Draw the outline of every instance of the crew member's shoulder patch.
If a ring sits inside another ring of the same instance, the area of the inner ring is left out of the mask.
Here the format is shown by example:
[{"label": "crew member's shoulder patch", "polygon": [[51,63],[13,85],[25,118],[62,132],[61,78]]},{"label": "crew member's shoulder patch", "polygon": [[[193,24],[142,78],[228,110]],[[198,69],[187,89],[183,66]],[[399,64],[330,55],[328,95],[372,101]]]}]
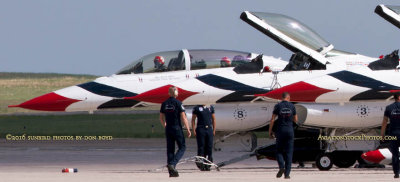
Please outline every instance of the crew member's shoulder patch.
[{"label": "crew member's shoulder patch", "polygon": [[203,111],[203,107],[199,107],[199,111],[202,112]]}]

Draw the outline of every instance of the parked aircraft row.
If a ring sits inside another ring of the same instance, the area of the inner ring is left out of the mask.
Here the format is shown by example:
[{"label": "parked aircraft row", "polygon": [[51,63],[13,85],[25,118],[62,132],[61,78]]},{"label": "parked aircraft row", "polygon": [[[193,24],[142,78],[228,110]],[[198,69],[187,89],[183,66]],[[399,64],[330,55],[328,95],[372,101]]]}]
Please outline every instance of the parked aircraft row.
[{"label": "parked aircraft row", "polygon": [[[391,102],[391,93],[400,91],[400,80],[395,78],[400,76],[398,69],[399,61],[398,50],[380,58],[375,58],[334,49],[334,46],[304,24],[295,19],[281,14],[245,11],[239,16],[242,20],[290,50],[293,54],[289,61],[254,53],[222,50],[193,50],[187,49],[154,53],[138,59],[111,76],[97,78],[93,81],[61,89],[32,99],[18,105],[8,106],[45,111],[92,111],[101,109],[145,106],[155,104],[159,104],[168,98],[167,91],[170,86],[177,86],[180,93],[178,99],[186,105],[213,104],[216,110],[217,130],[229,136],[233,133],[247,133],[267,126],[274,106],[282,93],[287,91],[291,93],[296,106],[301,130],[318,129],[322,135],[377,135],[376,128],[380,124],[384,108]],[[324,167],[326,163],[332,161],[337,164],[346,164],[341,166],[353,165],[357,157],[341,157],[347,152],[357,152],[377,149],[380,141],[324,141],[321,149],[322,153],[316,160],[321,169],[328,169],[331,163]],[[386,8],[399,14],[399,10],[390,6],[379,5],[382,14],[392,15],[394,13],[387,13]],[[187,109],[187,114],[190,120],[191,112]],[[252,145],[247,150],[253,150],[256,145]],[[255,138],[250,134],[254,144]]]}]

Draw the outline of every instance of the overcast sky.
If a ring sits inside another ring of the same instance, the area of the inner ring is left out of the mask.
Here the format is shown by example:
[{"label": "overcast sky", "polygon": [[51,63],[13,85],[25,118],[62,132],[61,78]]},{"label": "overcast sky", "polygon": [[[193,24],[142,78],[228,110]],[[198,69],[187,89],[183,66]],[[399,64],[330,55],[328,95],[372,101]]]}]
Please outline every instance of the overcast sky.
[{"label": "overcast sky", "polygon": [[374,13],[375,6],[379,4],[399,5],[398,0],[385,0],[381,1],[369,0],[337,0],[333,1],[311,0],[294,1],[290,0],[248,0],[244,1],[228,0],[205,0],[197,1],[181,0],[148,0],[138,1],[128,0],[124,1],[120,0],[113,1],[105,0],[66,0],[62,1],[46,0],[5,1],[1,0],[0,11],[0,72],[43,72],[106,75],[111,75],[134,60],[150,53],[169,50],[209,48],[248,51],[282,58],[286,60],[290,57],[291,52],[239,19],[241,12],[246,10],[279,13],[294,17],[306,24],[339,49],[375,57],[400,48],[400,30]]}]

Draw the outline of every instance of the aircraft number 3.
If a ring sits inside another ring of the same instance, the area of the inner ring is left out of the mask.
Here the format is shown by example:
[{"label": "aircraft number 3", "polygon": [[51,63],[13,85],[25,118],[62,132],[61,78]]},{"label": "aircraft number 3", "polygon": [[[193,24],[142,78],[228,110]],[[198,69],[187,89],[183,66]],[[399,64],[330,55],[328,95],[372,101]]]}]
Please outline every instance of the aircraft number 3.
[{"label": "aircraft number 3", "polygon": [[366,105],[360,105],[357,107],[357,111],[356,112],[358,116],[364,118],[362,117],[366,117],[368,116],[370,112],[370,108]]},{"label": "aircraft number 3", "polygon": [[242,108],[237,108],[235,109],[233,114],[235,119],[238,120],[244,120],[247,116],[247,111]]}]

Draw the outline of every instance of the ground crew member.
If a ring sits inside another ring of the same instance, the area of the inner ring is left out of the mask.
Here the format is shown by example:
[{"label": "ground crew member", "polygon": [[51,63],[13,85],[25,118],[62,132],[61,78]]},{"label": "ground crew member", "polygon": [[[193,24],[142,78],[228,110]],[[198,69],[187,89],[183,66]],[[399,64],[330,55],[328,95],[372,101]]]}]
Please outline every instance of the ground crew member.
[{"label": "ground crew member", "polygon": [[[213,162],[212,154],[213,144],[213,137],[215,134],[216,124],[214,107],[210,106],[211,107],[207,107],[204,105],[199,105],[195,107],[194,106],[192,113],[192,124],[193,132],[196,137],[198,149],[197,155],[200,156],[207,158],[209,161]],[[203,165],[203,163],[196,163],[198,167],[199,167],[201,171],[210,171],[210,166],[208,165]],[[197,119],[197,125],[195,125],[196,117]]]},{"label": "ground crew member", "polygon": [[390,144],[390,150],[392,154],[392,163],[394,175],[394,178],[399,178],[399,154],[400,132],[400,105],[399,98],[400,92],[398,92],[394,94],[394,96],[395,102],[387,106],[385,110],[383,119],[382,123],[381,132],[382,140],[384,139],[385,135],[386,128],[388,120],[390,119],[390,135],[392,136],[396,136],[397,138],[396,140],[392,140]]},{"label": "ground crew member", "polygon": [[[160,111],[160,120],[162,125],[165,129],[167,144],[167,166],[169,173],[170,177],[177,177],[179,176],[178,172],[175,168],[178,162],[184,154],[186,148],[185,144],[185,140],[181,123],[182,121],[187,129],[188,137],[192,136],[189,128],[187,119],[185,114],[185,110],[181,102],[175,98],[178,96],[178,91],[176,87],[170,87],[168,93],[170,97],[162,103]],[[175,141],[178,146],[178,150],[175,155]]]},{"label": "ground crew member", "polygon": [[[292,161],[294,142],[294,130],[293,126],[297,121],[297,117],[296,110],[293,104],[288,101],[290,101],[290,97],[289,93],[285,92],[282,95],[282,102],[275,105],[270,123],[269,130],[269,137],[273,139],[276,135],[276,149],[277,147],[276,156],[279,167],[279,170],[276,176],[277,178],[281,177],[284,172],[285,176],[285,179],[290,179],[290,174]],[[276,116],[279,118],[275,121]]]}]

